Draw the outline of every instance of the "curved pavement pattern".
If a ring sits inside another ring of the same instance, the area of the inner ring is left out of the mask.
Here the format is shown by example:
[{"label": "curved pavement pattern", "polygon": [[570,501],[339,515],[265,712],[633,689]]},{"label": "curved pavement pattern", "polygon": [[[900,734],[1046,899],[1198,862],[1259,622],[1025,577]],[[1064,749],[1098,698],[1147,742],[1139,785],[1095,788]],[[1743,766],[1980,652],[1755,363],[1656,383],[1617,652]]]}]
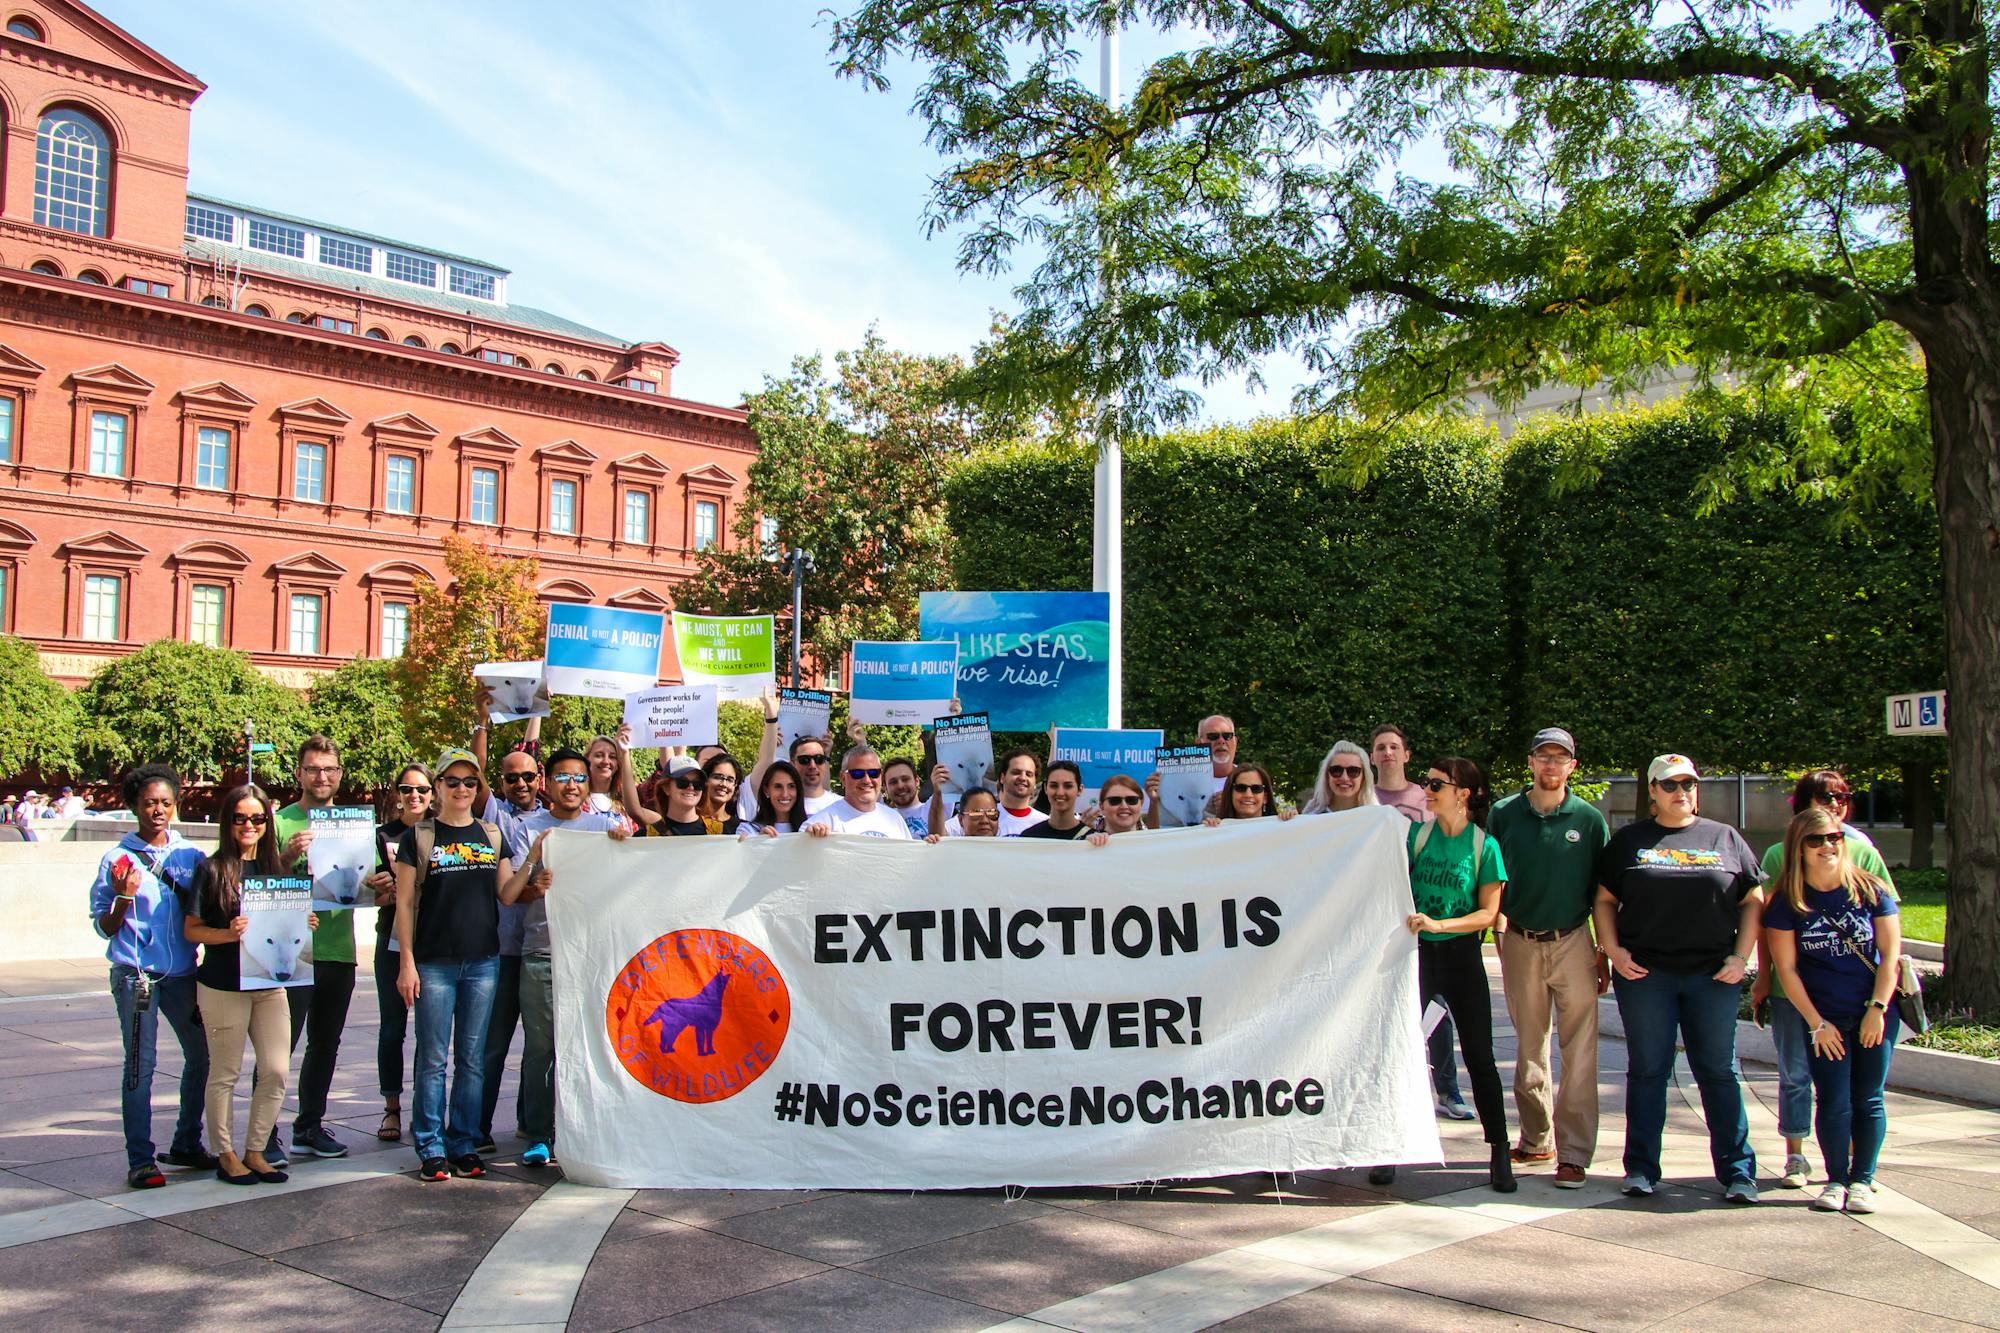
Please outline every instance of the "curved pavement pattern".
[{"label": "curved pavement pattern", "polygon": [[[1434,1327],[1690,1328],[1810,1320],[1823,1327],[2000,1328],[2000,1111],[1893,1093],[1881,1212],[1869,1219],[1812,1214],[1807,1193],[1770,1189],[1756,1209],[1721,1205],[1686,1071],[1669,1119],[1668,1185],[1650,1201],[1615,1196],[1623,1047],[1608,1039],[1603,1052],[1606,1127],[1590,1187],[1558,1192],[1536,1171],[1511,1198],[1487,1191],[1476,1125],[1446,1125],[1448,1167],[1405,1172],[1390,1190],[1368,1189],[1360,1171],[1167,1183],[1149,1188],[907,1193],[589,1190],[515,1165],[510,1134],[490,1180],[419,1185],[408,1146],[376,1143],[373,985],[359,984],[333,1100],[335,1130],[356,1149],[347,1160],[298,1162],[288,1186],[238,1189],[204,1177],[146,1193],[124,1190],[117,1108],[119,1041],[96,962],[0,968],[0,1326],[52,1329],[221,1324],[284,1328],[775,1328],[1120,1329]],[[1773,1072],[1746,1067],[1754,1136],[1768,1171],[1777,1151]],[[155,1088],[163,1133],[174,1091],[165,1077]],[[511,1124],[512,1071],[498,1120]]]}]

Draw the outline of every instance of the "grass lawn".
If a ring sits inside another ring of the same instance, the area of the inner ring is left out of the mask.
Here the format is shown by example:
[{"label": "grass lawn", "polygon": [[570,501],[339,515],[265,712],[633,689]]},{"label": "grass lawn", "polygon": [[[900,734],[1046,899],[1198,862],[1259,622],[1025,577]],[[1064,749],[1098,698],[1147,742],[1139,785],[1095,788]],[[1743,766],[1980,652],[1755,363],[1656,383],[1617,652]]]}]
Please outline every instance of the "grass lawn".
[{"label": "grass lawn", "polygon": [[1938,943],[1943,943],[1945,926],[1945,872],[1941,870],[1906,870],[1894,871],[1900,904],[1903,932],[1909,938]]}]

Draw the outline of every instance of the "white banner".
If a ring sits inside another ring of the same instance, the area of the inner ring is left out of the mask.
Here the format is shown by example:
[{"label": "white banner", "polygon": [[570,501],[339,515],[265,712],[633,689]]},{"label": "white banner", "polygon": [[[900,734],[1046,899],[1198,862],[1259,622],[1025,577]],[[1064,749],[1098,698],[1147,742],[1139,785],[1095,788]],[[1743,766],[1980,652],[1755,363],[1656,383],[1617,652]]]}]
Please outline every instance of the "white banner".
[{"label": "white banner", "polygon": [[1442,1160],[1421,1041],[1402,816],[1384,806],[1340,814],[1117,836],[1108,845],[958,838],[931,846],[863,837],[629,840],[557,831],[545,847],[555,971],[559,1148],[568,1180],[602,1186],[704,1188],[943,1188],[1072,1185]]}]

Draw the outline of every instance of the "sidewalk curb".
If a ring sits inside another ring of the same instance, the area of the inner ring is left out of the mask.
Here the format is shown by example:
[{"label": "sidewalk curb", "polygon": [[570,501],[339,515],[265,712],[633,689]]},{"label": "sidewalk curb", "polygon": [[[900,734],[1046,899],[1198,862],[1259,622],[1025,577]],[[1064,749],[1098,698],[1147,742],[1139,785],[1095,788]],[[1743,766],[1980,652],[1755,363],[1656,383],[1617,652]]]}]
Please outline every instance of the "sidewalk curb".
[{"label": "sidewalk curb", "polygon": [[1902,943],[1903,950],[1915,960],[1937,963],[1942,963],[1945,957],[1943,944],[1905,938]]},{"label": "sidewalk curb", "polygon": [[[1889,1068],[1888,1087],[1946,1097],[1987,1106],[2000,1106],[2000,1062],[1961,1054],[1899,1045]],[[1752,1022],[1738,1020],[1736,1049],[1739,1059],[1775,1066],[1778,1059],[1769,1033]],[[1623,1038],[1624,1030],[1613,994],[1599,998],[1599,1033]]]}]

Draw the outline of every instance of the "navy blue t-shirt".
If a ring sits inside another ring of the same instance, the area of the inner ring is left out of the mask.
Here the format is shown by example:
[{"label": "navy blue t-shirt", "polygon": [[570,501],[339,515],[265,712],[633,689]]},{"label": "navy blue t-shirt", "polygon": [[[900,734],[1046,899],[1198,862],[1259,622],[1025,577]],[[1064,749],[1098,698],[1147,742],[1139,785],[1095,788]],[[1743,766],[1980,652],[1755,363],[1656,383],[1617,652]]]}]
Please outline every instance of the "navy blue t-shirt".
[{"label": "navy blue t-shirt", "polygon": [[1879,962],[1874,933],[1874,919],[1900,913],[1895,899],[1881,892],[1874,904],[1852,902],[1845,889],[1817,890],[1805,888],[1806,912],[1797,913],[1784,893],[1774,894],[1765,911],[1763,925],[1769,929],[1795,932],[1799,981],[1822,1017],[1839,1025],[1858,1021],[1874,991],[1875,973],[1852,950],[1859,949],[1870,962]]}]

